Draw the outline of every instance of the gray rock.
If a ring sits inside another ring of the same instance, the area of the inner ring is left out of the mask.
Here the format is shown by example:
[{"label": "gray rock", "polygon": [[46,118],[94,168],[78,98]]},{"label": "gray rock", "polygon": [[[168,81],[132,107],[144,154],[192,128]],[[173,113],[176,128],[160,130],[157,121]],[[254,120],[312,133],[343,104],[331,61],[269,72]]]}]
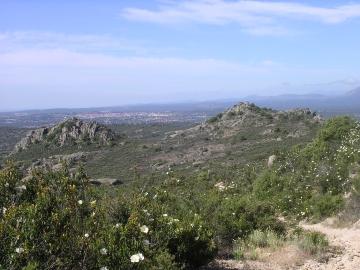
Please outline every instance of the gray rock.
[{"label": "gray rock", "polygon": [[76,118],[70,118],[50,128],[41,128],[31,131],[22,139],[16,144],[14,152],[15,153],[29,148],[32,144],[43,143],[54,145],[61,147],[68,144],[78,144],[85,143],[103,145],[110,145],[115,138],[115,134],[108,128],[95,122],[86,122]]},{"label": "gray rock", "polygon": [[268,159],[268,160],[267,164],[268,168],[271,168],[276,160],[277,156],[275,155],[271,155]]},{"label": "gray rock", "polygon": [[101,178],[99,179],[90,179],[89,182],[94,185],[102,185],[111,186],[115,186],[123,184],[123,182],[121,180],[112,178]]}]

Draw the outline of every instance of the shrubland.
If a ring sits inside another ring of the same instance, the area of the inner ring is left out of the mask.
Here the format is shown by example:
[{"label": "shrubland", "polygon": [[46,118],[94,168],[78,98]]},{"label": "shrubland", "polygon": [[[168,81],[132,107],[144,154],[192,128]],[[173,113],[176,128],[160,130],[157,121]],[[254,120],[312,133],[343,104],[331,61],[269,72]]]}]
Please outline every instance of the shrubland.
[{"label": "shrubland", "polygon": [[[307,219],[317,221],[340,212],[344,213],[358,200],[360,191],[358,171],[360,159],[360,124],[347,117],[339,117],[327,121],[312,141],[276,153],[277,159],[269,169],[263,160],[225,167],[209,167],[205,170],[193,169],[192,173],[185,173],[170,167],[162,173],[137,177],[131,184],[109,189],[91,186],[85,171],[80,168],[75,174],[66,169],[56,172],[35,171],[30,179],[23,181],[21,173],[14,165],[8,164],[0,174],[0,268],[11,269],[196,269],[212,260],[217,253],[232,247],[236,258],[257,257],[251,250],[257,247],[277,248],[287,241],[296,241],[301,249],[311,254],[317,254],[326,248],[327,242],[323,235],[314,234],[295,229],[299,220]],[[351,205],[346,194],[351,194]]]},{"label": "shrubland", "polygon": [[165,203],[170,199],[167,194],[156,194],[151,197],[149,193],[141,193],[126,199],[121,197],[112,198],[111,202],[116,202],[116,206],[109,212],[104,207],[110,200],[99,198],[89,185],[86,177],[81,170],[73,176],[66,171],[43,174],[39,172],[34,174],[32,178],[25,183],[20,183],[21,175],[12,165],[1,171],[0,180],[1,205],[0,234],[0,266],[5,269],[19,269],[33,267],[37,269],[158,269],[168,266],[162,269],[193,268],[205,264],[214,256],[216,249],[212,232],[207,226],[202,217],[196,214],[179,212],[175,217]]}]

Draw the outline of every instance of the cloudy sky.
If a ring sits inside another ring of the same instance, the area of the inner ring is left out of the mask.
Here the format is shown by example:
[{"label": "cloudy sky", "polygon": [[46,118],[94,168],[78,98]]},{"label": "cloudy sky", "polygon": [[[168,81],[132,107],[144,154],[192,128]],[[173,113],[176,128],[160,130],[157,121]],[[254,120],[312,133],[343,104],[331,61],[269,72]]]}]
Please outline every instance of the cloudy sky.
[{"label": "cloudy sky", "polygon": [[360,85],[360,1],[300,1],[190,0],[85,0],[0,0],[0,111],[35,108],[104,106],[138,103],[167,102],[239,98],[249,95],[272,95],[286,93],[307,93],[311,92],[333,95],[347,91]]}]

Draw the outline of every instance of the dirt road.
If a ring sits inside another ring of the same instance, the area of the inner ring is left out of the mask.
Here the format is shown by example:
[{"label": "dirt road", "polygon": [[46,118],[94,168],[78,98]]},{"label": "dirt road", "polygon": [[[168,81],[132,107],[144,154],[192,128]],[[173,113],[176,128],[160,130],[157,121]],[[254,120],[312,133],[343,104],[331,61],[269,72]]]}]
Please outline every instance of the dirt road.
[{"label": "dirt road", "polygon": [[318,231],[325,234],[328,238],[329,241],[332,246],[336,246],[340,248],[342,252],[329,260],[327,263],[321,263],[314,261],[308,261],[298,269],[303,270],[355,270],[360,269],[360,229],[355,226],[348,228],[332,228],[320,223],[321,224],[309,225],[302,225],[303,229]]}]

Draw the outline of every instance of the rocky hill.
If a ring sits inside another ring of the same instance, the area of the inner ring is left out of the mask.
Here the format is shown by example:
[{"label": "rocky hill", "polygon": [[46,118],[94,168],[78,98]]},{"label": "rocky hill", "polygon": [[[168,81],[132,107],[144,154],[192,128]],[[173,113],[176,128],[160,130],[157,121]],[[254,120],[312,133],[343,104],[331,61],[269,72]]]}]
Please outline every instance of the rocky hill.
[{"label": "rocky hill", "polygon": [[109,145],[115,138],[115,134],[108,128],[95,122],[86,122],[76,118],[70,118],[52,127],[45,127],[30,131],[27,135],[16,144],[14,153],[27,149],[32,145],[37,144],[47,144],[59,147],[67,145],[88,144]]},{"label": "rocky hill", "polygon": [[[193,126],[189,125],[173,127],[169,125],[159,126],[146,125],[140,126],[122,126],[114,127],[116,134],[125,134],[126,139],[119,142],[112,131],[105,127],[93,122],[89,123],[76,119],[70,119],[52,127],[33,130],[15,146],[17,153],[12,157],[26,166],[24,167],[45,165],[52,168],[60,166],[58,162],[59,158],[68,160],[67,155],[83,152],[87,155],[81,162],[91,178],[96,179],[108,178],[129,181],[133,179],[135,170],[143,175],[152,172],[161,172],[169,167],[191,171],[203,168],[211,168],[215,166],[228,166],[246,164],[252,161],[263,160],[265,165],[270,156],[280,149],[288,148],[296,144],[306,142],[312,139],[322,123],[321,117],[307,109],[299,109],[288,111],[278,111],[266,108],[262,108],[249,103],[239,103],[205,122]],[[112,147],[97,147],[112,144],[115,138],[117,143]],[[75,167],[79,162],[71,162]]]},{"label": "rocky hill", "polygon": [[308,109],[295,109],[287,111],[281,111],[265,108],[261,108],[253,104],[245,102],[242,102],[234,106],[203,123],[188,129],[177,131],[169,134],[160,147],[166,153],[160,153],[158,159],[169,161],[173,164],[186,164],[191,163],[194,165],[201,164],[215,160],[229,164],[243,162],[252,158],[256,159],[264,157],[276,149],[285,147],[308,140],[313,136],[323,121],[321,117],[316,113]]},{"label": "rocky hill", "polygon": [[217,138],[226,138],[234,136],[240,132],[250,128],[256,128],[267,127],[262,132],[263,135],[273,134],[279,132],[279,125],[286,124],[292,125],[292,129],[284,130],[284,133],[279,135],[291,137],[297,137],[306,134],[308,130],[307,124],[317,124],[322,122],[322,118],[317,113],[313,112],[309,109],[296,109],[285,111],[279,111],[267,108],[260,108],[252,103],[242,102],[234,106],[203,123],[192,128],[184,131],[182,135],[197,136],[197,133],[207,133],[210,137]]}]

